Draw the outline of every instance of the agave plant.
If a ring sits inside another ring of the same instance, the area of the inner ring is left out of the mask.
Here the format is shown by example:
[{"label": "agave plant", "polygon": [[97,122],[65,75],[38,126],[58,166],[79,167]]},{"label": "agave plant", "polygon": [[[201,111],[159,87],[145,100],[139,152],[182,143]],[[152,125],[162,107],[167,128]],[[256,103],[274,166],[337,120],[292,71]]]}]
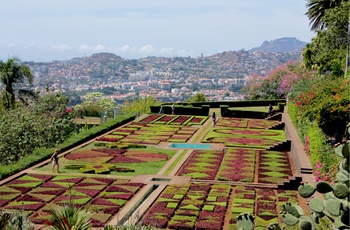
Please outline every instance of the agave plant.
[{"label": "agave plant", "polygon": [[30,230],[34,229],[34,224],[30,222],[27,218],[19,213],[4,211],[5,212],[0,212],[0,230],[11,230],[15,229],[22,230]]},{"label": "agave plant", "polygon": [[56,206],[49,210],[50,214],[47,224],[51,226],[50,229],[59,230],[87,230],[91,228],[90,219],[92,215],[91,213],[87,211],[77,207],[72,204],[66,204],[62,206]]}]

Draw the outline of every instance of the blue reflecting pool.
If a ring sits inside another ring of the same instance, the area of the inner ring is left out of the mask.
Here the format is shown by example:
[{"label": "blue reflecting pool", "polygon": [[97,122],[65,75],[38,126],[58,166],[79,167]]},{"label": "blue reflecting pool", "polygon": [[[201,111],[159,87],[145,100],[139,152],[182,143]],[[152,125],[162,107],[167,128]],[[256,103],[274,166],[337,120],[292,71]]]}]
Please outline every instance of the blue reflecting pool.
[{"label": "blue reflecting pool", "polygon": [[168,146],[171,148],[179,148],[182,149],[180,148],[188,149],[186,148],[193,149],[210,149],[212,145],[210,144],[200,144],[184,143],[173,143]]}]

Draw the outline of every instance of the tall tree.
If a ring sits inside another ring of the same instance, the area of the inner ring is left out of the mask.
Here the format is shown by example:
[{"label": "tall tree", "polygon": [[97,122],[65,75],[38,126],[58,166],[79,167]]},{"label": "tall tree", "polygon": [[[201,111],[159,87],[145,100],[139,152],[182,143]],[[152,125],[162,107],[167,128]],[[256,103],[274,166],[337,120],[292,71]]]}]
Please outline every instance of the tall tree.
[{"label": "tall tree", "polygon": [[204,94],[202,93],[197,93],[186,101],[189,103],[202,102],[204,102],[208,101],[208,100]]},{"label": "tall tree", "polygon": [[[2,94],[2,101],[4,106],[7,110],[11,108],[15,103],[15,87],[14,89],[15,84],[26,83],[26,79],[30,85],[33,81],[33,76],[30,70],[27,66],[21,64],[18,58],[11,58],[4,62],[0,61],[0,81],[4,86]],[[34,92],[30,90],[24,89],[18,89],[18,96],[24,96],[28,95],[35,96]]]},{"label": "tall tree", "polygon": [[323,18],[327,9],[331,9],[341,4],[341,2],[346,2],[349,0],[307,0],[306,6],[308,10],[306,14],[309,18],[310,20],[311,30],[315,31],[320,30],[321,30],[327,27],[327,23],[324,22]]},{"label": "tall tree", "polygon": [[325,29],[317,31],[317,36],[313,38],[311,42],[306,47],[303,52],[303,62],[308,69],[312,69],[322,74],[329,73],[334,76],[342,76],[344,72],[346,64],[346,55],[348,44],[349,7],[350,8],[348,1],[343,0],[340,4],[332,8],[325,10],[323,14],[322,20],[327,26]]}]

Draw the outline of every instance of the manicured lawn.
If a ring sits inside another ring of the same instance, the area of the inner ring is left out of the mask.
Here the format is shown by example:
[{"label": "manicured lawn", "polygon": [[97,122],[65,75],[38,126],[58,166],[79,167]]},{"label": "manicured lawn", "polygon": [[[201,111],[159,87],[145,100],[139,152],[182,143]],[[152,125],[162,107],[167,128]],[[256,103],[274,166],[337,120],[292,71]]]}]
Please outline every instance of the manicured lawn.
[{"label": "manicured lawn", "polygon": [[[123,150],[103,148],[104,147],[97,147],[92,144],[68,154],[63,158],[59,159],[61,173],[78,173],[101,174],[107,174],[125,176],[132,176],[146,174],[156,174],[166,163],[169,160],[174,156],[177,150],[171,149],[159,149],[150,145],[146,148],[132,148]],[[39,169],[41,171],[51,171],[51,162],[45,166]]]}]

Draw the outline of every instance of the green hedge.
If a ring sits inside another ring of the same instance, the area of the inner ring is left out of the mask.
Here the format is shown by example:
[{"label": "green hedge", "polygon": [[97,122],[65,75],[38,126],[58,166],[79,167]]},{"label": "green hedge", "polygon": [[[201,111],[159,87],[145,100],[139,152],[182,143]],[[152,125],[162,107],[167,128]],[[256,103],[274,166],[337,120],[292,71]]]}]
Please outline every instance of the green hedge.
[{"label": "green hedge", "polygon": [[[280,104],[286,104],[286,100],[284,99],[276,99],[272,100],[250,100],[230,101],[214,101],[206,102],[186,103],[178,103],[174,105],[183,106],[187,106],[200,107],[204,105],[210,106],[210,108],[219,108],[223,105],[227,105],[230,107],[247,107],[264,106],[268,106],[270,103],[272,106],[276,106]],[[164,103],[163,106],[171,106],[172,103]],[[160,110],[156,111],[159,112],[159,111]]]},{"label": "green hedge", "polygon": [[81,144],[105,133],[111,130],[129,122],[135,119],[135,116],[131,115],[119,115],[116,119],[112,119],[93,128],[89,129],[77,134],[73,134],[71,137],[61,144],[53,148],[46,149],[42,148],[35,149],[32,153],[21,159],[14,164],[8,165],[2,165],[0,168],[0,179],[3,179],[18,172],[30,167],[40,162],[49,158],[53,154],[54,149],[58,149],[60,153],[65,151]]},{"label": "green hedge", "polygon": [[[208,116],[210,107],[209,105],[201,105],[195,106],[191,105],[175,104],[174,114],[177,115],[184,115],[203,116]],[[170,105],[163,105],[163,108],[164,114],[172,114],[171,105],[173,104],[168,104]],[[151,112],[152,113],[159,113],[160,107],[161,106],[150,106]]]}]

